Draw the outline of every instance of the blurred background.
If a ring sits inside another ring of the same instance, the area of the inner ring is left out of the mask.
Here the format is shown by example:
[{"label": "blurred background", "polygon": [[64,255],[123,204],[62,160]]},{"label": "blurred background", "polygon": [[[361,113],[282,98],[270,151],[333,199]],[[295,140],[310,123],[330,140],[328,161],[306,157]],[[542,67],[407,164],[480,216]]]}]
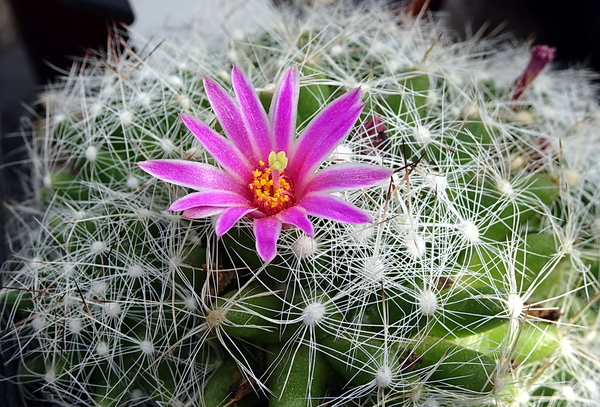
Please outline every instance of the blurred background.
[{"label": "blurred background", "polygon": [[[27,167],[14,164],[26,160],[26,152],[20,130],[35,112],[37,96],[45,87],[70,70],[74,60],[84,58],[91,50],[106,49],[111,33],[115,31],[125,32],[125,27],[132,28],[125,35],[130,37],[135,47],[142,47],[145,40],[161,32],[177,29],[190,23],[193,18],[202,21],[200,27],[208,40],[223,34],[223,29],[230,27],[241,29],[253,26],[250,15],[269,16],[267,9],[271,1],[282,7],[319,2],[333,3],[343,0],[0,0],[0,202],[3,207],[0,211],[0,265],[10,252],[4,241],[4,216],[10,212],[11,202],[18,202],[21,174]],[[582,0],[570,3],[549,2],[545,0],[417,0],[410,1],[377,0],[345,0],[359,7],[368,5],[372,1],[384,2],[391,7],[427,7],[442,14],[448,30],[464,38],[480,32],[490,36],[511,32],[511,37],[530,41],[534,44],[546,44],[557,48],[556,66],[585,66],[600,72],[600,2],[596,0]],[[6,406],[22,406],[18,395],[7,381],[0,380],[0,397]],[[10,377],[14,368],[2,360],[2,348],[8,344],[0,342],[0,376]]]}]

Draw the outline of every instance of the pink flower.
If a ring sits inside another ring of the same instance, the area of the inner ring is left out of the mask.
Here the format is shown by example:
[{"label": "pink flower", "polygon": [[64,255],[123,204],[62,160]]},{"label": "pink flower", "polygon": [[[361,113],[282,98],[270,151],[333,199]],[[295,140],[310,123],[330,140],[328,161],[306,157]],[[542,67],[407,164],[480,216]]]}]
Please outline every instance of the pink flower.
[{"label": "pink flower", "polygon": [[269,114],[265,112],[254,89],[240,70],[235,66],[232,71],[232,83],[237,103],[212,79],[204,77],[205,91],[227,137],[221,136],[202,122],[190,116],[181,115],[184,123],[221,167],[183,160],[154,160],[137,163],[141,168],[153,176],[167,182],[197,190],[177,200],[169,207],[169,211],[183,211],[183,217],[200,218],[217,215],[215,229],[217,236],[222,236],[242,217],[252,218],[257,251],[264,262],[270,262],[277,253],[276,244],[283,225],[294,225],[312,237],[315,231],[308,215],[351,223],[364,223],[372,220],[363,210],[330,194],[343,191],[376,185],[391,175],[392,169],[365,164],[345,163],[333,165],[317,171],[334,149],[348,134],[362,111],[358,89],[347,92],[325,107],[296,139],[295,128],[299,90],[297,69],[293,66],[285,72],[275,91]]}]

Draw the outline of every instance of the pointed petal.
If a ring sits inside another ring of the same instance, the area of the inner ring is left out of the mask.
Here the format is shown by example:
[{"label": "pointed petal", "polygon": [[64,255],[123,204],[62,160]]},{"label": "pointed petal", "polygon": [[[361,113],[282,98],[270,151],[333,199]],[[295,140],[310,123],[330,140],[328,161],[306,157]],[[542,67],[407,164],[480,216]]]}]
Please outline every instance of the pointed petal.
[{"label": "pointed petal", "polygon": [[328,193],[337,192],[373,186],[378,184],[392,175],[393,171],[385,167],[366,164],[361,164],[345,163],[330,166],[324,169],[319,171],[307,182],[306,186],[299,185],[298,191],[298,195],[308,194],[313,192]]},{"label": "pointed petal", "polygon": [[294,141],[297,109],[299,94],[299,84],[298,71],[296,67],[292,65],[284,74],[283,79],[279,82],[273,98],[270,110],[276,147],[275,151],[289,151]]},{"label": "pointed petal", "polygon": [[263,218],[254,220],[254,232],[256,239],[256,247],[259,255],[265,263],[269,263],[276,256],[277,252],[276,244],[283,224],[275,216],[270,216]]},{"label": "pointed petal", "polygon": [[161,180],[169,182],[174,184],[199,190],[209,189],[214,190],[231,190],[242,194],[246,188],[235,181],[221,169],[207,164],[183,160],[175,160],[165,159],[163,160],[152,160],[136,163],[139,167],[151,175]]},{"label": "pointed petal", "polygon": [[308,214],[319,217],[347,223],[364,223],[371,222],[371,218],[367,213],[353,205],[333,196],[315,194],[303,197],[297,204],[305,208]]},{"label": "pointed petal", "polygon": [[284,223],[293,225],[297,227],[303,231],[311,237],[314,237],[314,231],[312,223],[307,216],[307,212],[302,206],[295,205],[275,215],[280,221]]},{"label": "pointed petal", "polygon": [[254,210],[254,208],[240,207],[232,207],[228,208],[220,215],[215,224],[215,230],[218,237],[219,237],[228,232],[235,223],[250,212]]},{"label": "pointed petal", "polygon": [[[215,113],[226,134],[231,141],[237,148],[241,152],[249,153],[253,150],[250,142],[248,133],[244,124],[239,108],[233,100],[219,84],[210,78],[204,76],[204,85],[206,94]],[[258,161],[259,158],[252,156],[252,161]]]},{"label": "pointed petal", "polygon": [[360,96],[358,88],[338,98],[327,106],[318,116],[314,118],[298,139],[289,169],[294,179],[301,180],[304,175],[312,174],[315,170],[334,149],[347,135],[360,115],[364,104],[359,103]]},{"label": "pointed petal", "polygon": [[201,121],[190,116],[181,115],[182,120],[186,126],[198,139],[204,147],[225,170],[241,182],[249,182],[251,178],[251,171],[255,168],[251,167],[245,155],[240,152],[227,140],[218,134]]},{"label": "pointed petal", "polygon": [[220,207],[245,207],[250,208],[251,203],[244,197],[235,193],[227,191],[214,191],[210,190],[208,191],[196,192],[183,196],[172,203],[168,210],[171,211],[175,211],[186,210],[191,208],[203,206]]},{"label": "pointed petal", "polygon": [[184,210],[182,216],[189,219],[196,219],[208,217],[212,216],[217,215],[223,212],[225,208],[221,207],[201,206],[203,207],[196,207]]},{"label": "pointed petal", "polygon": [[232,70],[232,83],[238,102],[244,124],[247,128],[255,156],[265,161],[269,153],[274,147],[272,141],[270,124],[265,111],[253,87],[241,71],[235,65]]}]

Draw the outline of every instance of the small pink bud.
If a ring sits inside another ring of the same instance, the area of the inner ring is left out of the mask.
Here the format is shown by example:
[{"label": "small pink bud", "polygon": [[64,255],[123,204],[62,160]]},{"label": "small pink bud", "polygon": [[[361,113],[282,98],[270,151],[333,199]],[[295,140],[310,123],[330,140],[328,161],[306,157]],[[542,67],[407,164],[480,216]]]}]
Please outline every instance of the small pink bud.
[{"label": "small pink bud", "polygon": [[375,113],[371,116],[365,120],[361,127],[362,127],[361,131],[362,135],[373,149],[377,149],[381,148],[386,141],[387,137],[386,133],[387,129],[381,119],[379,115]]},{"label": "small pink bud", "polygon": [[440,0],[411,0],[407,7],[407,15],[411,17],[417,17],[419,14],[424,13],[430,10],[437,11],[440,7]]},{"label": "small pink bud", "polygon": [[511,100],[518,100],[529,85],[537,76],[545,66],[553,60],[556,54],[556,48],[545,46],[547,45],[540,45],[532,48],[531,51],[531,59],[527,67],[521,76],[514,82],[511,92]]}]

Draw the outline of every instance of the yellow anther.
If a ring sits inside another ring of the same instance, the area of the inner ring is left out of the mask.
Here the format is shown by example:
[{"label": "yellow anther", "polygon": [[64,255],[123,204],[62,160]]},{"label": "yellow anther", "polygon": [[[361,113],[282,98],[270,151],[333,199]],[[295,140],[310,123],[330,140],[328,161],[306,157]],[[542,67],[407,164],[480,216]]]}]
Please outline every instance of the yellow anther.
[{"label": "yellow anther", "polygon": [[294,192],[289,178],[284,171],[288,163],[288,159],[284,151],[278,153],[270,152],[268,159],[269,166],[265,168],[265,162],[259,161],[259,166],[256,170],[252,172],[253,180],[248,185],[254,196],[254,201],[258,209],[270,216],[282,211],[295,204]]}]

